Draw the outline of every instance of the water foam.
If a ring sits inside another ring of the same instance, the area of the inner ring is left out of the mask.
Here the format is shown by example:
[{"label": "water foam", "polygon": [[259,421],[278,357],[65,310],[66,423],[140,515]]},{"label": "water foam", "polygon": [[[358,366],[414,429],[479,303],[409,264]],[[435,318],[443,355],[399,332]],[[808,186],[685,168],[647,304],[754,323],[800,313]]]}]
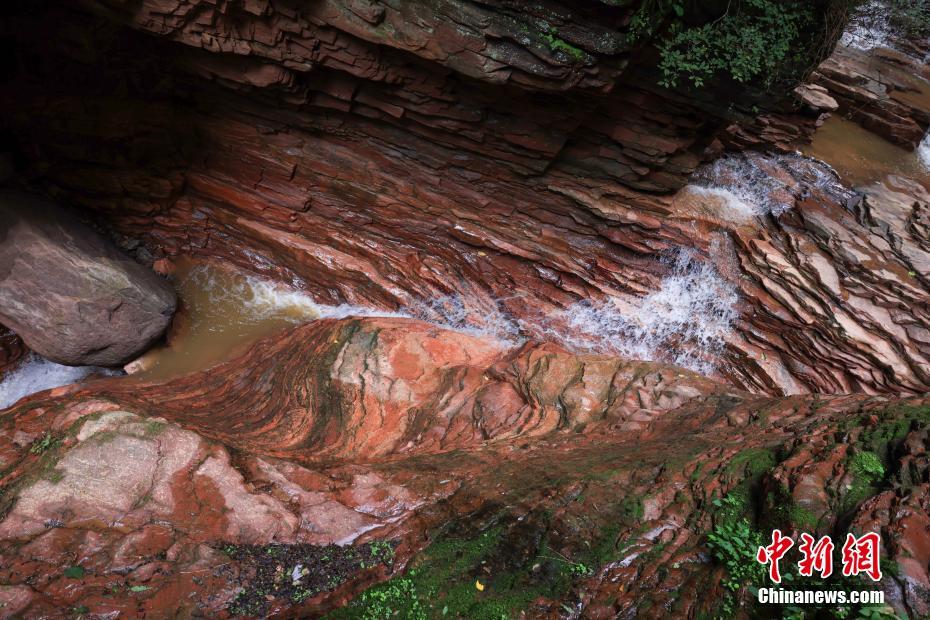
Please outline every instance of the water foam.
[{"label": "water foam", "polygon": [[658,290],[644,297],[630,300],[611,299],[597,302],[582,301],[564,311],[565,332],[558,338],[571,348],[578,350],[612,354],[635,359],[662,361],[684,367],[703,374],[714,372],[714,359],[722,350],[738,314],[736,308],[738,297],[735,287],[721,277],[710,264],[697,260],[691,251],[683,250],[666,260],[671,272],[662,280]]},{"label": "water foam", "polygon": [[216,268],[203,264],[191,269],[181,287],[192,285],[207,293],[211,307],[225,307],[232,301],[240,306],[237,319],[241,322],[260,322],[271,318],[284,320],[293,324],[299,324],[321,318],[372,317],[414,318],[469,335],[494,338],[509,343],[520,342],[520,327],[514,319],[500,310],[496,301],[481,302],[456,294],[437,297],[429,300],[413,302],[395,312],[364,306],[348,304],[332,305],[320,304],[305,292],[273,281],[254,276],[218,272]]},{"label": "water foam", "polygon": [[482,303],[476,301],[468,303],[462,295],[446,295],[427,301],[421,301],[403,308],[404,315],[433,323],[457,331],[475,336],[493,338],[505,343],[518,344],[523,341],[520,325],[513,317],[500,309],[498,300]]},{"label": "water foam", "polygon": [[[321,318],[342,318],[352,316],[382,316],[420,319],[444,328],[513,345],[522,344],[526,334],[560,343],[579,352],[592,352],[673,363],[707,374],[713,371],[713,358],[720,350],[736,314],[737,293],[712,266],[696,259],[691,252],[684,250],[663,259],[669,270],[657,291],[642,298],[618,299],[595,303],[581,302],[552,316],[526,321],[518,320],[501,308],[505,300],[488,298],[478,295],[452,294],[412,303],[395,312],[348,304],[335,306],[320,304],[303,291],[255,276],[234,273],[205,264],[194,267],[180,283],[183,295],[185,288],[196,290],[209,307],[223,308],[224,315],[209,316],[210,308],[201,308],[195,314],[213,330],[222,330],[217,319],[243,324],[284,318],[287,323],[298,324]],[[235,317],[228,316],[230,306],[235,307]]]},{"label": "water foam", "polygon": [[922,166],[930,173],[930,131],[924,137],[917,150],[917,156]]},{"label": "water foam", "polygon": [[720,215],[728,215],[745,218],[773,215],[778,216],[790,209],[794,205],[785,198],[786,185],[766,172],[751,158],[738,155],[727,155],[704,167],[694,174],[692,184],[687,187],[689,192],[722,200],[727,210]]},{"label": "water foam", "polygon": [[6,409],[24,397],[46,390],[79,382],[94,373],[112,376],[119,373],[111,370],[90,366],[75,367],[62,365],[52,362],[31,352],[16,368],[4,375],[0,381],[0,410]]},{"label": "water foam", "polygon": [[840,39],[842,45],[863,51],[868,51],[880,47],[893,48],[893,30],[889,23],[889,13],[892,9],[881,0],[872,0],[863,5],[851,19]]},{"label": "water foam", "polygon": [[181,283],[181,288],[193,286],[206,293],[209,307],[219,308],[237,305],[239,310],[237,320],[246,323],[255,323],[274,318],[297,324],[320,318],[343,318],[351,316],[408,316],[400,313],[379,310],[374,308],[349,304],[327,305],[318,303],[305,292],[258,276],[223,272],[208,264],[201,264],[193,267]]}]

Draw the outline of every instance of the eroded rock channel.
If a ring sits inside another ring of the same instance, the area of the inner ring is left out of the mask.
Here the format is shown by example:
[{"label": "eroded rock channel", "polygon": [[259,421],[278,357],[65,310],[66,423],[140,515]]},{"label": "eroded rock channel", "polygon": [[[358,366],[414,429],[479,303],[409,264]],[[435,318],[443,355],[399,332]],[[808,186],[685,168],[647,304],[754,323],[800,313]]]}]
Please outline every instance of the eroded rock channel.
[{"label": "eroded rock channel", "polygon": [[[774,80],[668,81],[662,43],[671,21],[642,30],[647,2],[322,1],[11,2],[0,10],[0,31],[13,59],[0,86],[0,566],[0,617],[660,618],[781,617],[793,610],[755,605],[752,592],[765,582],[753,555],[774,528],[844,538],[847,532],[881,534],[882,581],[796,579],[794,589],[881,590],[883,606],[807,607],[801,617],[926,617],[930,612],[930,128],[930,43],[870,4],[848,24],[845,2],[816,2],[817,19],[797,22],[811,47]],[[686,24],[711,23],[713,9],[685,5]]]}]

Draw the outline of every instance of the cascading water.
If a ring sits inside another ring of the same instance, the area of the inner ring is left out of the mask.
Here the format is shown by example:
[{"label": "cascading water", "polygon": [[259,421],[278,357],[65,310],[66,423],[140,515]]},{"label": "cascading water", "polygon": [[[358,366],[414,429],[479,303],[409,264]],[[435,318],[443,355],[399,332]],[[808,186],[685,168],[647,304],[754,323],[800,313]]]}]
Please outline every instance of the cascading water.
[{"label": "cascading water", "polygon": [[927,172],[930,172],[930,131],[924,137],[917,150],[918,160]]},{"label": "cascading water", "polygon": [[682,190],[682,195],[697,210],[707,212],[720,219],[740,223],[747,223],[769,215],[778,216],[793,207],[793,197],[786,190],[786,184],[767,173],[756,158],[739,155],[728,155],[698,170],[693,177],[691,183]]},{"label": "cascading water", "polygon": [[409,305],[402,310],[403,314],[471,335],[493,338],[506,343],[517,344],[523,340],[520,323],[501,309],[498,304],[501,300],[484,303],[467,303],[463,295],[447,295],[430,300]]},{"label": "cascading water", "polygon": [[722,350],[737,315],[738,292],[710,264],[698,260],[691,251],[682,250],[665,260],[670,272],[662,281],[658,290],[642,298],[622,300],[616,298],[597,302],[582,301],[567,309],[559,319],[566,326],[563,334],[551,334],[574,350],[613,354],[635,359],[660,361],[681,366],[703,374],[710,374],[715,370],[714,359]]},{"label": "cascading water", "polygon": [[880,47],[892,47],[893,32],[889,25],[884,3],[879,0],[872,0],[859,9],[859,14],[854,17],[841,37],[841,44],[858,50],[867,51]]}]

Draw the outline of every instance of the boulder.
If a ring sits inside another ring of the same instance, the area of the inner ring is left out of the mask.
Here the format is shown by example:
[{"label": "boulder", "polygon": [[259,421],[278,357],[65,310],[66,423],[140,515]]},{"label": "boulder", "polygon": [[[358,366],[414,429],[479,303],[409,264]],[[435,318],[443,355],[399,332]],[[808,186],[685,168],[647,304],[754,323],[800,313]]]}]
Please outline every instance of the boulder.
[{"label": "boulder", "polygon": [[175,293],[168,283],[124,254],[67,210],[43,198],[17,191],[2,191],[0,195],[0,321],[18,334],[30,349],[51,360],[62,364],[111,366],[123,364],[134,358],[162,336],[169,324],[177,304]]}]

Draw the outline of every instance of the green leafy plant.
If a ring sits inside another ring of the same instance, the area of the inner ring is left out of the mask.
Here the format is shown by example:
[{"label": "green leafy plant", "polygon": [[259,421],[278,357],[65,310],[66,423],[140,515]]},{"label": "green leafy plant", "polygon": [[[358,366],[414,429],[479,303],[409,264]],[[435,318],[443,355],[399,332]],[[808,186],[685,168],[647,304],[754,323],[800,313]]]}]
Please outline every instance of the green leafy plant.
[{"label": "green leafy plant", "polygon": [[724,74],[739,82],[746,82],[762,76],[772,80],[796,49],[803,29],[814,20],[809,2],[788,2],[773,0],[742,0],[730,4],[722,16],[701,26],[689,27],[678,21],[672,24],[669,34],[660,45],[661,60],[659,66],[663,76],[661,84],[668,87],[676,86],[683,77],[699,88],[713,75]]},{"label": "green leafy plant", "polygon": [[29,452],[32,454],[41,454],[55,447],[60,443],[60,439],[56,437],[50,432],[46,432],[41,438],[34,441],[30,447]]},{"label": "green leafy plant", "polygon": [[756,561],[756,554],[763,541],[761,534],[754,530],[748,520],[741,519],[731,523],[724,523],[717,526],[708,536],[708,544],[716,560],[725,566],[728,575],[722,583],[730,592],[737,592],[746,585],[757,585],[762,583],[765,578],[765,566]]}]

